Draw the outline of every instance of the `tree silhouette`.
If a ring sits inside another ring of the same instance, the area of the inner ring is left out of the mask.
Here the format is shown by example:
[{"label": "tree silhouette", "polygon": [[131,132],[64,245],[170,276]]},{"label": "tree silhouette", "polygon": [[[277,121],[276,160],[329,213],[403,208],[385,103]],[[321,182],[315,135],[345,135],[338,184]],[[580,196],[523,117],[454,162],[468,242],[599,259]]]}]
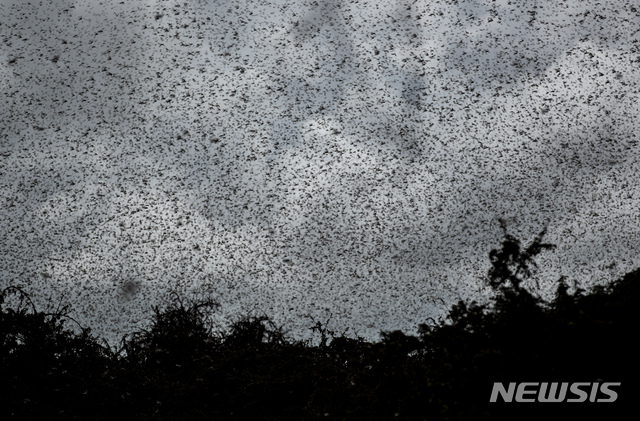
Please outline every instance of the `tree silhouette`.
[{"label": "tree silhouette", "polygon": [[531,244],[523,250],[520,241],[507,232],[506,223],[503,219],[499,219],[500,225],[504,233],[505,238],[502,243],[502,250],[495,249],[490,251],[489,255],[492,266],[488,273],[488,283],[494,290],[500,294],[504,294],[511,290],[519,296],[527,291],[521,285],[524,280],[531,278],[537,269],[537,265],[534,259],[541,251],[548,249],[555,249],[555,245],[542,242],[543,238],[546,233],[546,227],[536,236]]}]

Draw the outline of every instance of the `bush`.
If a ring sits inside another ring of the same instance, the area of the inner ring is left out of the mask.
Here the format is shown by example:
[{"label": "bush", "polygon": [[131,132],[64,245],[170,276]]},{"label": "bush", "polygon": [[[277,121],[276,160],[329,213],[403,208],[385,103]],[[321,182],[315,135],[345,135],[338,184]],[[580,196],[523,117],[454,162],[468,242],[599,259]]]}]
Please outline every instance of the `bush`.
[{"label": "bush", "polygon": [[[0,343],[1,419],[154,420],[320,420],[447,420],[571,418],[622,418],[623,411],[630,408],[638,388],[634,383],[638,367],[635,340],[638,317],[635,307],[640,297],[640,271],[633,272],[618,281],[587,293],[577,287],[572,295],[564,278],[559,281],[556,298],[547,304],[531,292],[537,254],[554,246],[543,243],[544,230],[525,248],[504,227],[506,236],[501,249],[491,251],[487,283],[496,291],[493,304],[458,303],[452,307],[446,319],[421,325],[417,338],[399,331],[383,332],[376,343],[333,333],[317,321],[311,328],[323,336],[319,345],[292,340],[266,316],[242,318],[220,333],[208,321],[218,305],[210,300],[186,302],[176,297],[165,309],[155,308],[150,328],[124,338],[120,349],[114,351],[100,343],[87,329],[75,328],[66,307],[52,313],[38,312],[26,293],[13,286],[0,293]],[[489,404],[493,382],[548,381],[622,382],[616,404]]]}]

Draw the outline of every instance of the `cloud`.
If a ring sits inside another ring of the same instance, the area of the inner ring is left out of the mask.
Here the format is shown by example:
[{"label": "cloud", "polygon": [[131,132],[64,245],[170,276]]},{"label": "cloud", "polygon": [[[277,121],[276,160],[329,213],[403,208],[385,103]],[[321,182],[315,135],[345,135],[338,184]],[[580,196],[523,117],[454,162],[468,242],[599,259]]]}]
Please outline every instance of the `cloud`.
[{"label": "cloud", "polygon": [[[321,2],[316,6],[294,1],[271,4],[222,2],[66,1],[44,6],[23,2],[2,2],[2,91],[9,100],[0,104],[0,194],[8,205],[0,212],[2,283],[28,280],[35,290],[71,294],[90,324],[109,319],[107,330],[139,321],[142,310],[171,288],[190,293],[199,288],[214,292],[224,303],[221,318],[250,309],[269,311],[301,332],[307,322],[303,315],[334,313],[335,324],[352,325],[375,337],[377,327],[409,329],[445,308],[452,300],[485,294],[479,279],[488,266],[487,254],[500,240],[497,217],[507,218],[518,238],[530,238],[548,223],[550,241],[561,243],[542,275],[551,284],[562,271],[587,270],[582,276],[594,283],[637,266],[637,228],[632,211],[638,202],[634,180],[637,173],[638,55],[633,32],[640,18],[628,2],[527,2],[511,5],[506,2]],[[118,300],[122,282],[135,282],[141,288],[127,300]]]}]

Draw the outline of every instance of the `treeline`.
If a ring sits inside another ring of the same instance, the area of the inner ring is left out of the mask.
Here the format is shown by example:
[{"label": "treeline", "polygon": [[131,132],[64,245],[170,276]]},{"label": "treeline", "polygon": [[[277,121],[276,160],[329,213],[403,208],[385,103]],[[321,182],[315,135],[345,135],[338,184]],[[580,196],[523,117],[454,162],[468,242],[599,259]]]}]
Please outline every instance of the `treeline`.
[{"label": "treeline", "polygon": [[[526,248],[506,232],[501,249],[490,251],[491,268],[486,279],[495,292],[494,302],[484,305],[460,302],[451,308],[447,319],[422,324],[416,337],[399,331],[383,332],[381,341],[375,343],[333,334],[320,323],[313,326],[323,339],[316,345],[287,338],[267,317],[248,317],[233,324],[226,333],[217,333],[207,321],[216,304],[210,301],[186,302],[178,300],[164,309],[155,308],[152,327],[123,339],[117,350],[104,345],[86,329],[74,329],[67,307],[51,314],[37,311],[24,291],[11,286],[0,294],[0,419],[65,420],[470,420],[488,419],[630,419],[625,411],[632,410],[638,391],[638,307],[640,303],[640,271],[636,271],[609,285],[586,291],[569,287],[563,278],[559,281],[555,300],[545,303],[525,286],[535,273],[535,255],[554,246],[542,242],[544,231]],[[611,397],[596,389],[585,402],[563,403],[535,402],[522,402],[489,402],[495,382],[502,382],[506,390],[511,382],[618,383],[615,402],[596,402]]]}]

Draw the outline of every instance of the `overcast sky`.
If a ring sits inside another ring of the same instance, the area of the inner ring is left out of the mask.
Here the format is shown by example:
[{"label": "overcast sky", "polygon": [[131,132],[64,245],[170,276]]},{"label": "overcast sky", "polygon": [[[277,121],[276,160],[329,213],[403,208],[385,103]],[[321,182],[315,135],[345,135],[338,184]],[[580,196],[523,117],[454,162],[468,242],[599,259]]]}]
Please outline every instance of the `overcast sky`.
[{"label": "overcast sky", "polygon": [[526,242],[548,225],[547,240],[559,246],[539,259],[541,294],[549,294],[561,274],[588,285],[607,281],[640,266],[639,164],[640,6],[629,0],[591,1],[273,1],[0,1],[0,286],[24,285],[43,306],[49,298],[71,303],[78,318],[99,334],[113,339],[133,328],[168,292],[210,294],[221,302],[220,321],[248,312],[265,313],[300,336],[313,324],[305,315],[331,320],[330,327],[374,338],[381,328],[414,331],[417,324],[441,313],[455,300],[487,297],[481,278],[489,267],[488,253],[503,239],[497,218],[504,218],[512,233]]}]

